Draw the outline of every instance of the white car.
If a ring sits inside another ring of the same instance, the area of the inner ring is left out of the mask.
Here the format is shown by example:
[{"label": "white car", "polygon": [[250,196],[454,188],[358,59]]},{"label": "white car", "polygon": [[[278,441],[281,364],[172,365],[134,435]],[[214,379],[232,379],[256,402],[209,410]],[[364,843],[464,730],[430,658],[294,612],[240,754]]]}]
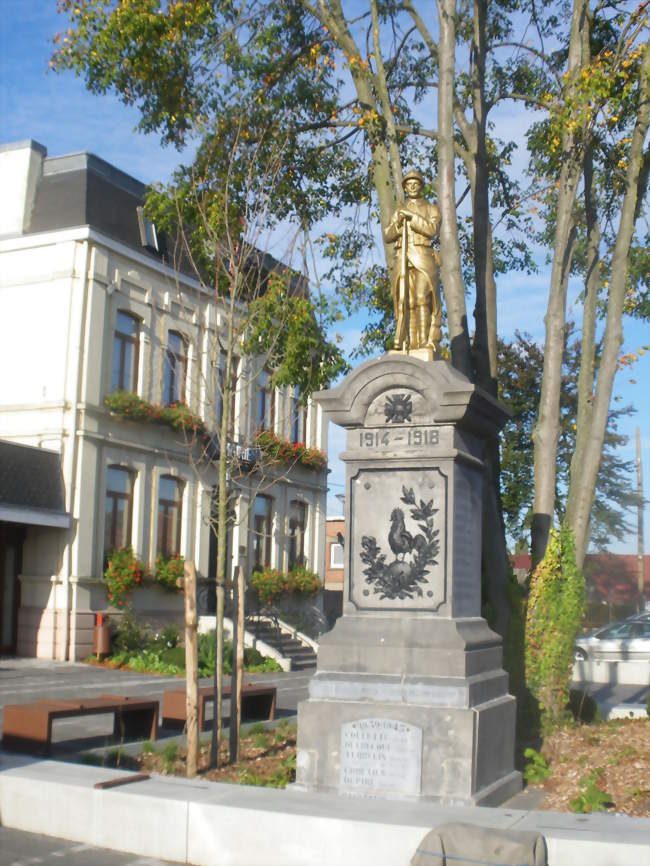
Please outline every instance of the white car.
[{"label": "white car", "polygon": [[576,640],[575,642],[574,657],[576,661],[650,661],[650,613],[643,613],[628,618],[621,622],[612,623]]}]

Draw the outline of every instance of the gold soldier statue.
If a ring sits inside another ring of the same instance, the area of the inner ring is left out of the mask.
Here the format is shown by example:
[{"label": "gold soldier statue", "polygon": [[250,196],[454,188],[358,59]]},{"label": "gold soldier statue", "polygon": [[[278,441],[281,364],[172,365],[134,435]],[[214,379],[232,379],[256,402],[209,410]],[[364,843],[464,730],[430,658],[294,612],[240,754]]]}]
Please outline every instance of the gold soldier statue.
[{"label": "gold soldier statue", "polygon": [[439,280],[440,256],[432,246],[432,242],[438,233],[441,217],[439,208],[425,199],[422,194],[424,180],[419,171],[411,170],[403,177],[403,186],[406,196],[406,203],[397,209],[384,233],[386,241],[395,243],[395,278],[393,290],[396,324],[395,349],[402,351],[417,349],[429,349],[434,356],[438,354],[441,337],[441,319],[442,315]]}]

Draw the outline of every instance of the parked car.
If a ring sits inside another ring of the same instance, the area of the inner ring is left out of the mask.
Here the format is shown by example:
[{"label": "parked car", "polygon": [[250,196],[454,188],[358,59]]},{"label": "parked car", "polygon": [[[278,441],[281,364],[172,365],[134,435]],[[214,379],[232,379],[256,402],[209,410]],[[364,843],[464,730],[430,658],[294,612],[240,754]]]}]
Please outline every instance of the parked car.
[{"label": "parked car", "polygon": [[612,623],[598,629],[587,635],[575,640],[575,661],[639,661],[644,660],[650,662],[650,611],[629,617],[621,622]]}]

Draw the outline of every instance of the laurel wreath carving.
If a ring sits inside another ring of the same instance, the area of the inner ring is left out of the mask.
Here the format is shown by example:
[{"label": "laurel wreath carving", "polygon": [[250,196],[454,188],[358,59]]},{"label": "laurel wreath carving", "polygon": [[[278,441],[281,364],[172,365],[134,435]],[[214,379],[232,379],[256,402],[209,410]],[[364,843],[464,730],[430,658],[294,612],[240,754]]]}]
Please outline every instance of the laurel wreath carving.
[{"label": "laurel wreath carving", "polygon": [[389,545],[396,558],[388,563],[375,536],[362,536],[360,557],[366,567],[363,572],[366,578],[367,588],[363,590],[364,595],[369,595],[371,591],[382,599],[411,599],[423,596],[422,584],[426,584],[430,567],[436,565],[439,552],[439,530],[434,528],[434,518],[439,509],[434,508],[434,500],[416,500],[413,488],[403,486],[400,501],[410,508],[410,516],[420,531],[416,536],[407,530],[402,509],[396,507],[391,514],[391,525],[387,535]]}]

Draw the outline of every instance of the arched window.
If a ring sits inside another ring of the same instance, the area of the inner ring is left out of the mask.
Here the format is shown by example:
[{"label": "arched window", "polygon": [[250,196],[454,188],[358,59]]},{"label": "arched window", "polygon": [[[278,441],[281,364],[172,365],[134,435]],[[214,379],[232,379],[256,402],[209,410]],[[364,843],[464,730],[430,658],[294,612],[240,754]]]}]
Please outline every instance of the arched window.
[{"label": "arched window", "polygon": [[117,313],[114,336],[111,378],[111,392],[121,390],[132,392],[137,391],[139,351],[140,319],[127,312],[120,310]]},{"label": "arched window", "polygon": [[163,401],[165,405],[185,402],[188,354],[188,345],[184,336],[176,331],[168,331],[168,343],[165,358],[163,381]]},{"label": "arched window", "polygon": [[158,519],[157,552],[169,556],[180,554],[182,515],[182,502],[184,487],[184,482],[171,476],[162,476],[160,479],[158,499]]},{"label": "arched window", "polygon": [[105,517],[104,550],[106,555],[109,551],[123,549],[131,544],[133,501],[133,493],[135,473],[122,467],[110,465],[107,469],[106,482]]},{"label": "arched window", "polygon": [[290,502],[289,513],[289,569],[305,564],[305,535],[307,520],[307,514],[308,506],[303,502],[295,500]]}]

